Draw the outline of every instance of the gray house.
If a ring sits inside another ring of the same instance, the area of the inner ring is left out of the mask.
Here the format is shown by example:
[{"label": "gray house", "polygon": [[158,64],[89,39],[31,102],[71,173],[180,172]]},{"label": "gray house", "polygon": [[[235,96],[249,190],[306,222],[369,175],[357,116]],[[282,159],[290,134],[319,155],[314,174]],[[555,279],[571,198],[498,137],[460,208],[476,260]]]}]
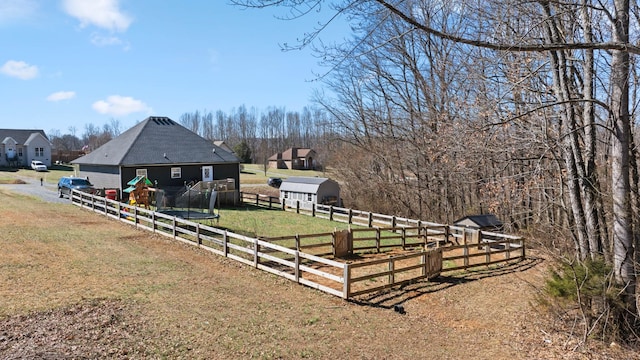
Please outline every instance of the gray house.
[{"label": "gray house", "polygon": [[289,207],[296,207],[299,201],[300,208],[311,209],[313,204],[324,204],[341,206],[340,193],[339,184],[335,181],[327,178],[313,177],[290,177],[283,180],[280,189],[280,201]]},{"label": "gray house", "polygon": [[78,166],[79,176],[86,177],[98,188],[116,188],[122,190],[128,187],[127,183],[137,176],[145,176],[160,188],[182,186],[186,183],[195,183],[202,181],[233,179],[235,189],[239,189],[239,158],[215,145],[210,141],[189,130],[167,117],[149,117],[110,141],[90,153],[70,162]]},{"label": "gray house", "polygon": [[51,149],[52,145],[43,130],[9,129],[0,129],[0,166],[29,167],[32,160],[39,160],[50,168],[51,164]]}]

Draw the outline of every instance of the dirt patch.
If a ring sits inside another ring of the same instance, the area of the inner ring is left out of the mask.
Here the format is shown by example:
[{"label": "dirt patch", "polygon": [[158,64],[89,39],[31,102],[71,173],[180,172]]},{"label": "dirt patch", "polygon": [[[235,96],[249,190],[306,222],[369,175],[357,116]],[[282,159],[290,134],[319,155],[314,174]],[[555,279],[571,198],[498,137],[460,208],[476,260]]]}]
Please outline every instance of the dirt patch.
[{"label": "dirt patch", "polygon": [[132,356],[144,354],[144,330],[139,318],[135,317],[130,305],[121,301],[94,299],[71,306],[38,313],[10,317],[0,321],[0,353],[4,359],[52,359],[75,358],[128,358]]}]

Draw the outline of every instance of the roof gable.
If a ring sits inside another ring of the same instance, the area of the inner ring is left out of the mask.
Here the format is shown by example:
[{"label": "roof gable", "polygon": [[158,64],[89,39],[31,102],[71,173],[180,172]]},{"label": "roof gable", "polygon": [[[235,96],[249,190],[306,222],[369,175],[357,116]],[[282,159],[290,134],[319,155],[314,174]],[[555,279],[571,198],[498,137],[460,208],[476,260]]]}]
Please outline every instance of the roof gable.
[{"label": "roof gable", "polygon": [[327,178],[313,177],[291,177],[284,179],[280,187],[280,191],[288,191],[304,193],[317,193],[321,185],[326,182],[331,182],[333,181]]},{"label": "roof gable", "polygon": [[8,137],[13,138],[17,144],[25,144],[34,133],[36,133],[42,136],[49,142],[49,140],[44,131],[39,129],[0,129],[0,139],[5,139]]},{"label": "roof gable", "polygon": [[475,224],[480,228],[499,227],[503,226],[502,222],[493,214],[484,214],[482,215],[469,215],[455,221],[454,224],[458,225],[459,224],[461,225],[466,223],[471,222]]},{"label": "roof gable", "polygon": [[210,141],[189,130],[167,117],[149,117],[110,141],[86,155],[71,162],[81,164],[120,165],[124,166],[131,165],[150,165],[198,163],[234,163],[240,161],[236,156],[215,145]]}]

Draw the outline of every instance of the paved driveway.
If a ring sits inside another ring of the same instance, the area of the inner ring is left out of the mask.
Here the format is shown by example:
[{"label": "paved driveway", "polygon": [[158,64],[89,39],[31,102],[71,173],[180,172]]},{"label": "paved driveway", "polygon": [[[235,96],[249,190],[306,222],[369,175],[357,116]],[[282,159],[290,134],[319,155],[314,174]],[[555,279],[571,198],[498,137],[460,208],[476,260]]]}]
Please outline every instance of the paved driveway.
[{"label": "paved driveway", "polygon": [[39,198],[47,202],[58,203],[70,203],[69,199],[65,197],[61,199],[57,194],[57,185],[44,183],[41,187],[40,180],[27,177],[19,177],[27,184],[0,184],[0,189],[8,189],[14,192],[28,195]]}]

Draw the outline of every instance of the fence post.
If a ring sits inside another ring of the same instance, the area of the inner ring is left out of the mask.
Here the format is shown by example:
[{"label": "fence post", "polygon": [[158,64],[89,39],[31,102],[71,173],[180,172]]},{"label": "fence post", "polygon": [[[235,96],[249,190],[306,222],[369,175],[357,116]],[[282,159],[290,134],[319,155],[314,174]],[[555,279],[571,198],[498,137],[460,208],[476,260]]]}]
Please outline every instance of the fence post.
[{"label": "fence post", "polygon": [[228,255],[227,237],[227,230],[225,230],[223,236],[223,253],[226,258]]},{"label": "fence post", "polygon": [[351,208],[349,208],[348,213],[348,224],[351,224],[352,222],[352,218],[353,214],[352,214],[353,212]]},{"label": "fence post", "polygon": [[300,239],[299,234],[296,234],[295,237],[295,241],[296,251],[300,251]]},{"label": "fence post", "polygon": [[122,216],[121,215],[121,206],[119,200],[117,203],[117,216],[119,220],[120,220]]},{"label": "fence post", "polygon": [[469,265],[469,253],[467,237],[467,230],[465,229],[463,229],[463,245],[464,243],[463,253],[464,259],[463,258],[465,270]]},{"label": "fence post", "polygon": [[260,246],[258,242],[258,239],[254,239],[254,267],[258,268],[259,262],[259,256]]},{"label": "fence post", "polygon": [[393,231],[394,233],[395,231],[396,223],[396,219],[395,215],[393,216],[392,217],[391,227],[394,228]]},{"label": "fence post", "polygon": [[350,285],[351,279],[350,264],[346,263],[344,264],[343,281],[343,298],[345,299],[349,299],[351,295],[350,292]]},{"label": "fence post", "polygon": [[521,244],[522,252],[521,259],[524,260],[526,259],[525,241],[525,239],[523,238],[521,238]]},{"label": "fence post", "polygon": [[376,232],[376,250],[378,254],[380,251],[380,228],[378,227],[375,228]]},{"label": "fence post", "polygon": [[388,281],[390,286],[392,286],[393,285],[395,281],[394,276],[394,258],[390,256],[388,266],[389,276]]},{"label": "fence post", "polygon": [[95,198],[91,193],[91,206],[92,210],[95,210]]},{"label": "fence post", "polygon": [[256,203],[256,206],[259,206],[259,194],[255,194],[256,196],[256,201],[255,199]]},{"label": "fence post", "polygon": [[490,257],[491,251],[491,247],[488,243],[485,247],[485,263],[487,263],[487,267],[489,262],[490,264],[491,259],[491,255]]},{"label": "fence post", "polygon": [[198,244],[198,245],[202,245],[202,239],[200,237],[200,224],[198,223],[196,223],[196,240]]},{"label": "fence post", "polygon": [[152,232],[155,233],[157,228],[156,223],[156,213],[155,211],[151,214],[152,230],[153,228]]},{"label": "fence post", "polygon": [[297,249],[295,252],[295,260],[294,258],[295,263],[295,267],[294,271],[295,281],[297,283],[299,283],[300,275],[300,261],[299,252]]},{"label": "fence post", "polygon": [[402,249],[405,250],[406,246],[406,228],[403,227],[401,231],[401,241]]},{"label": "fence post", "polygon": [[272,207],[272,198],[273,197],[269,196],[269,209],[273,208]]},{"label": "fence post", "polygon": [[427,272],[427,253],[424,249],[421,256],[421,266],[422,264],[421,270],[421,274],[423,277],[426,276]]},{"label": "fence post", "polygon": [[333,221],[333,205],[330,205],[329,210],[329,220],[332,221]]},{"label": "fence post", "polygon": [[300,201],[298,200],[296,200],[296,213],[299,214],[300,212]]},{"label": "fence post", "polygon": [[174,216],[172,220],[172,234],[174,239],[176,239],[176,216]]},{"label": "fence post", "polygon": [[108,205],[106,197],[104,199],[104,212],[106,217],[108,214],[108,209],[107,207]]},{"label": "fence post", "polygon": [[316,203],[312,203],[312,217],[315,217],[316,215]]},{"label": "fence post", "polygon": [[504,244],[505,244],[505,251],[506,249],[505,256],[508,261],[510,258],[511,246],[511,240],[507,240]]},{"label": "fence post", "polygon": [[372,226],[373,220],[373,216],[371,212],[369,212],[368,215],[368,227],[371,228]]},{"label": "fence post", "polygon": [[134,222],[136,229],[138,226],[138,221],[137,206],[134,206],[133,209],[134,218]]}]

